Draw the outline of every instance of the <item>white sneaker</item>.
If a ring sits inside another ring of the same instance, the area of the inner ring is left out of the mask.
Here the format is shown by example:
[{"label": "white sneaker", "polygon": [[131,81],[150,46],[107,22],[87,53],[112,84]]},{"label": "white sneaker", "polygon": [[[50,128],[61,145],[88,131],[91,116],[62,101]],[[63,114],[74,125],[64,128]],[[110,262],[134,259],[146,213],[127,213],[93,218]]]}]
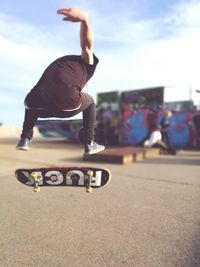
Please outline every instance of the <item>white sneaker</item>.
[{"label": "white sneaker", "polygon": [[97,144],[96,142],[92,141],[91,144],[85,144],[85,154],[90,155],[90,154],[94,154],[104,150],[105,148],[105,146]]},{"label": "white sneaker", "polygon": [[29,148],[30,140],[27,138],[22,138],[17,145],[16,148],[20,150],[29,150]]}]

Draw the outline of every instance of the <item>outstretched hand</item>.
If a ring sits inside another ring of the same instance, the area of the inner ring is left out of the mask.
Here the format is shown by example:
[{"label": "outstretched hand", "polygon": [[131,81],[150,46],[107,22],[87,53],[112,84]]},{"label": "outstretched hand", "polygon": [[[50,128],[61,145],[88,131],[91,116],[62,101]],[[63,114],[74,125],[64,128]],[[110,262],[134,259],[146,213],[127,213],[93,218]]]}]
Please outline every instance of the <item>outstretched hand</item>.
[{"label": "outstretched hand", "polygon": [[65,9],[61,9],[57,10],[57,13],[66,16],[63,19],[63,20],[68,21],[75,22],[79,22],[86,21],[88,18],[87,13],[79,9],[75,8],[63,8]]}]

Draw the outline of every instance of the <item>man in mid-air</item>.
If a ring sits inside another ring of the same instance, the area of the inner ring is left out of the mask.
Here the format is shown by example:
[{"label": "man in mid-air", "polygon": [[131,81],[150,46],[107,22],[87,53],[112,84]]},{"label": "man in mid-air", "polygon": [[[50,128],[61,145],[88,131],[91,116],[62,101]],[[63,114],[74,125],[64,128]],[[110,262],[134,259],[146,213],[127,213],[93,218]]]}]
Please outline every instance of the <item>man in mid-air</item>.
[{"label": "man in mid-air", "polygon": [[52,117],[65,118],[72,117],[83,111],[83,116],[84,144],[85,154],[92,154],[97,153],[105,149],[105,147],[96,143],[94,140],[94,130],[96,119],[96,109],[93,97],[81,91],[88,81],[93,75],[99,60],[93,53],[93,39],[88,17],[87,13],[77,8],[65,8],[57,11],[58,14],[64,15],[63,21],[77,22],[80,23],[80,37],[81,55],[68,55],[57,59],[47,67],[38,82],[28,94],[25,99],[25,114],[21,138],[17,146],[17,149],[28,150],[30,142],[33,136],[33,128],[36,122],[39,117],[44,118]]}]

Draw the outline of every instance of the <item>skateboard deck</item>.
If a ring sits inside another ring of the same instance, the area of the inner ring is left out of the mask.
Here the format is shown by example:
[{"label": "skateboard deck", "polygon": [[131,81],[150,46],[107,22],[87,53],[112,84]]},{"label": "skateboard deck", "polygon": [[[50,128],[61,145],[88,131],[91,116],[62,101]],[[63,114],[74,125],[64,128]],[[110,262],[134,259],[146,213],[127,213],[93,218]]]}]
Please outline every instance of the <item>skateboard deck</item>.
[{"label": "skateboard deck", "polygon": [[111,173],[106,169],[90,167],[82,167],[54,167],[42,168],[20,169],[16,169],[15,173],[17,180],[23,184],[34,188],[34,192],[40,192],[40,187],[47,186],[62,186],[81,187],[85,187],[87,192],[92,192],[92,188],[98,188],[104,186],[108,184],[111,178]]}]

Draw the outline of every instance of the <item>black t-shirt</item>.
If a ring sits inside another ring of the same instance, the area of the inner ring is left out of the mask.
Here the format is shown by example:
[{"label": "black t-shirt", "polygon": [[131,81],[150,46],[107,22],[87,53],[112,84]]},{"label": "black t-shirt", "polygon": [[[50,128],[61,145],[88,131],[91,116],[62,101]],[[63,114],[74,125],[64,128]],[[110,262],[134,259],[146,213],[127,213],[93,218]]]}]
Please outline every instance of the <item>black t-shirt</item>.
[{"label": "black t-shirt", "polygon": [[99,61],[97,57],[94,54],[94,64],[92,65],[86,63],[82,60],[81,56],[75,55],[70,55],[59,58],[49,65],[42,75],[38,82],[26,97],[26,102],[29,107],[34,108],[53,108],[69,110],[77,108],[82,102],[82,98],[81,91],[87,82],[93,75],[95,71],[97,65]]}]

